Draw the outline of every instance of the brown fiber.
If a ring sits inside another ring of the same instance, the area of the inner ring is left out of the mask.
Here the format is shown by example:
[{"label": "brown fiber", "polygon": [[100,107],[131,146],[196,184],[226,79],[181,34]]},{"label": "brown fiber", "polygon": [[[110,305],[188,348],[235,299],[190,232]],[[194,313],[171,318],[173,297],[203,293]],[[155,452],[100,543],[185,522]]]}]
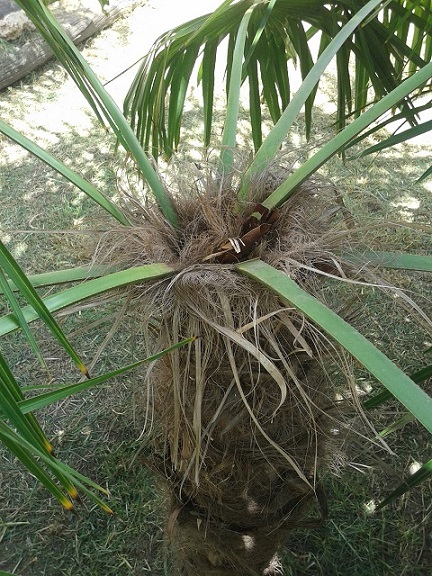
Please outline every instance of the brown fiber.
[{"label": "brown fiber", "polygon": [[[319,473],[332,456],[335,439],[331,432],[332,422],[339,417],[334,386],[324,367],[327,355],[341,355],[303,315],[262,286],[238,274],[233,264],[220,264],[212,255],[231,239],[238,238],[243,225],[253,209],[286,175],[288,168],[273,165],[251,188],[249,201],[236,211],[234,204],[236,183],[221,183],[215,176],[192,177],[187,190],[175,191],[171,194],[181,223],[179,231],[168,225],[152,202],[128,202],[133,227],[110,231],[100,242],[99,250],[104,259],[125,266],[165,261],[177,270],[170,279],[132,288],[136,314],[140,314],[146,331],[146,355],[191,336],[197,337],[193,343],[164,357],[148,369],[143,384],[142,403],[152,440],[154,465],[166,480],[171,497],[166,533],[173,555],[173,572],[183,576],[276,574],[279,569],[276,557],[290,530],[298,526],[311,527],[319,525],[326,513],[325,497],[320,486]],[[318,180],[304,184],[280,210],[279,218],[248,257],[258,257],[293,277],[303,288],[318,295],[323,273],[353,277],[357,272],[335,254],[349,247],[352,239],[331,186]]]}]

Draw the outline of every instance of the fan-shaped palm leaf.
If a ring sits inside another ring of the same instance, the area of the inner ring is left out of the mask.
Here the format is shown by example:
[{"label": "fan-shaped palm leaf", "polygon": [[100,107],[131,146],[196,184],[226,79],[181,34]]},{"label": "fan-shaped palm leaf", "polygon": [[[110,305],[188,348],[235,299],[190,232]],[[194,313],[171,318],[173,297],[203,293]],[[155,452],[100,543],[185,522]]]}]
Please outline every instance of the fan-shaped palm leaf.
[{"label": "fan-shaped palm leaf", "polygon": [[[210,144],[214,101],[214,79],[215,61],[222,52],[220,47],[223,40],[228,39],[228,50],[226,60],[227,90],[231,71],[233,45],[246,10],[253,10],[248,25],[248,38],[244,50],[245,58],[243,78],[249,80],[249,109],[255,149],[261,144],[261,97],[268,106],[273,122],[277,121],[291,99],[288,67],[290,62],[298,62],[303,79],[308,74],[316,59],[310,48],[309,38],[315,34],[320,34],[318,56],[341,29],[365,4],[362,0],[344,0],[328,3],[318,0],[275,0],[271,2],[242,0],[237,2],[226,2],[210,17],[201,17],[176,28],[160,37],[144,60],[126,98],[125,109],[140,141],[155,156],[161,152],[169,156],[178,145],[186,87],[191,80],[195,64],[200,64],[199,74],[202,84],[204,107],[204,144]],[[376,100],[395,88],[401,80],[425,65],[430,60],[432,20],[431,4],[429,0],[408,4],[399,0],[392,0],[385,3],[385,9],[374,13],[367,22],[353,32],[337,55],[337,127],[343,128],[347,114],[354,110],[357,115],[367,106],[370,86]],[[310,131],[315,90],[305,103],[306,131]],[[398,106],[404,113],[409,114],[410,102],[407,96]],[[350,69],[350,62],[354,64],[355,74]]]}]

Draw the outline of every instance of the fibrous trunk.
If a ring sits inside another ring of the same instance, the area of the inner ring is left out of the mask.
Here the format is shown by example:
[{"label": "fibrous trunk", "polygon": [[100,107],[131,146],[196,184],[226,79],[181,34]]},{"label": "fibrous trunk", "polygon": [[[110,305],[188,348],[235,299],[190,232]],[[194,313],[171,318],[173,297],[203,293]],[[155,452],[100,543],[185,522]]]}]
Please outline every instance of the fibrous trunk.
[{"label": "fibrous trunk", "polygon": [[323,514],[324,506],[317,474],[326,459],[329,430],[330,391],[314,349],[315,334],[305,326],[303,317],[248,282],[231,279],[231,290],[223,290],[223,284],[229,285],[232,271],[219,269],[218,280],[209,284],[208,271],[198,267],[181,274],[170,288],[170,297],[181,304],[164,317],[164,331],[167,345],[173,334],[193,334],[199,336],[189,349],[175,352],[153,371],[155,421],[162,434],[154,439],[158,466],[168,480],[171,499],[167,533],[174,554],[176,569],[180,575],[211,574],[268,574],[276,553],[292,528],[318,522],[305,520],[312,502],[318,498]]},{"label": "fibrous trunk", "polygon": [[135,291],[147,332],[148,354],[195,335],[195,342],[168,355],[150,368],[146,378],[145,412],[152,429],[153,464],[165,479],[170,496],[166,533],[173,555],[174,573],[184,576],[209,575],[259,575],[277,573],[277,553],[294,527],[317,526],[325,514],[325,500],[320,486],[319,472],[331,455],[332,436],[330,429],[336,416],[333,385],[324,368],[326,356],[335,350],[303,315],[258,284],[236,273],[235,258],[260,258],[288,274],[309,291],[316,291],[310,270],[326,272],[339,269],[332,248],[341,249],[340,238],[350,241],[345,229],[331,234],[326,229],[323,215],[338,212],[316,197],[317,185],[307,185],[277,213],[267,214],[265,225],[256,226],[250,214],[256,212],[256,203],[270,191],[266,183],[279,184],[270,177],[263,179],[241,211],[232,209],[235,191],[218,180],[206,182],[204,188],[173,195],[182,228],[174,230],[164,222],[152,205],[135,214],[136,227],[124,231],[109,254],[124,252],[124,259],[140,263],[164,261],[178,270],[174,277]]}]

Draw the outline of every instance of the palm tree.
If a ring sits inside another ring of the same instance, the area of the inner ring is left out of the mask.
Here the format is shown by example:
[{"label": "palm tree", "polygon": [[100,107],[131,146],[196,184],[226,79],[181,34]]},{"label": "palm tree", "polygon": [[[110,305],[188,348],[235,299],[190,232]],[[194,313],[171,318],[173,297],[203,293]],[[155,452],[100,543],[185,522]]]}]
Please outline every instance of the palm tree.
[{"label": "palm tree", "polygon": [[[391,267],[399,265],[399,255],[365,254],[360,231],[350,228],[337,208],[330,188],[313,174],[333,155],[344,150],[389,109],[414,121],[412,96],[429,86],[432,73],[430,31],[432,20],[429,2],[420,2],[412,9],[393,1],[377,13],[381,2],[336,2],[329,7],[322,2],[226,0],[215,13],[184,25],[158,40],[135,80],[125,106],[137,136],[43,4],[38,0],[19,3],[45,36],[101,119],[107,121],[147,182],[149,197],[119,206],[16,131],[0,122],[0,130],[59,171],[98,203],[116,223],[101,244],[99,258],[105,268],[92,272],[101,276],[43,301],[2,244],[0,254],[2,287],[15,313],[0,320],[0,334],[19,328],[25,331],[34,350],[38,351],[28,323],[40,316],[85,374],[87,370],[52,316],[53,312],[106,291],[122,288],[136,307],[146,333],[146,356],[151,362],[146,376],[148,416],[152,421],[153,466],[166,481],[170,495],[166,533],[173,551],[175,568],[178,574],[274,574],[277,555],[292,528],[318,526],[326,517],[326,502],[319,475],[332,455],[334,423],[344,419],[328,367],[335,362],[345,367],[346,386],[353,380],[348,357],[354,357],[431,432],[431,398],[343,318],[345,306],[334,312],[326,302],[321,289],[326,278],[367,282],[369,262]],[[229,34],[226,118],[219,158],[190,187],[169,190],[142,149],[170,156],[178,144],[187,82],[200,53],[204,103],[205,143],[210,144],[214,78],[212,72],[219,42]],[[26,401],[5,361],[0,359],[2,413],[0,438],[68,509],[77,495],[76,486],[109,510],[86,485],[88,481],[53,457],[49,445],[31,412],[39,407],[106,380],[113,373]],[[305,106],[307,132],[311,128],[313,100],[321,74],[336,53],[338,66],[338,134],[294,171],[277,153],[300,110]],[[250,116],[256,154],[244,168],[237,163],[235,149],[240,85],[248,77],[250,88]],[[291,99],[287,60],[297,55],[305,82]],[[276,125],[264,139],[261,130],[261,92]],[[405,255],[406,268],[432,270],[432,258]],[[307,41],[318,32],[322,35],[316,63]],[[7,279],[15,284],[30,306],[21,310]],[[80,277],[81,272],[74,270],[49,278],[49,283]],[[349,75],[349,53],[355,57],[354,86]],[[431,366],[412,377],[418,382],[430,376]],[[345,116],[353,108],[357,117],[344,128]],[[369,81],[377,103],[368,107]]]}]

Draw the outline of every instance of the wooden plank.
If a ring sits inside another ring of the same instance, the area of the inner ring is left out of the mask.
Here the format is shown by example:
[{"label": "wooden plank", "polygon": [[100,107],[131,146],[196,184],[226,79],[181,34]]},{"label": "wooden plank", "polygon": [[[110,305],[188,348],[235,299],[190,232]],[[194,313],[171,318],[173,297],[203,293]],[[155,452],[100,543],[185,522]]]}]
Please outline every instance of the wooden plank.
[{"label": "wooden plank", "polygon": [[[0,52],[0,90],[4,89],[53,58],[53,52],[36,31],[24,44],[18,45],[12,44]],[[129,0],[119,1],[108,13],[95,14],[87,10],[85,14],[79,13],[59,13],[55,15],[63,26],[74,43],[79,44],[113,23],[126,8],[132,8],[138,2]]]}]

